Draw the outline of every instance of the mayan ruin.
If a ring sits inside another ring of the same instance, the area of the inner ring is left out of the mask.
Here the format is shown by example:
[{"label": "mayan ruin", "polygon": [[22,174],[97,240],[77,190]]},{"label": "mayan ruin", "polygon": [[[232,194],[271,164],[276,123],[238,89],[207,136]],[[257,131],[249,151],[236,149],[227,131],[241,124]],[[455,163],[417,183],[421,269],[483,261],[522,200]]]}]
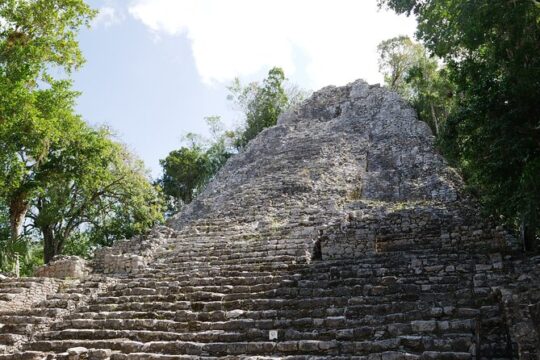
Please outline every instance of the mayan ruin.
[{"label": "mayan ruin", "polygon": [[540,256],[523,257],[516,239],[501,226],[481,216],[476,201],[464,193],[462,180],[436,150],[431,130],[397,94],[385,88],[359,80],[342,87],[324,87],[297,107],[281,115],[276,125],[261,132],[244,151],[231,159],[197,198],[163,226],[156,226],[149,235],[121,242],[99,251],[91,261],[60,255],[30,278],[4,278],[0,282],[0,360],[76,359],[103,360],[245,359],[349,359],[384,360],[419,359],[540,359]]}]

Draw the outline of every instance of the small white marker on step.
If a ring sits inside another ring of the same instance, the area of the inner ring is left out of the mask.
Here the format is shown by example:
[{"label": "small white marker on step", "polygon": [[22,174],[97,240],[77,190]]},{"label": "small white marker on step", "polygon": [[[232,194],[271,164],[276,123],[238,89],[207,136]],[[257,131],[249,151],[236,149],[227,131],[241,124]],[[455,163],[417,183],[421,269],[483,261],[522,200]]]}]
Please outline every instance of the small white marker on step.
[{"label": "small white marker on step", "polygon": [[269,340],[277,340],[278,338],[278,331],[276,330],[270,330],[269,333]]}]

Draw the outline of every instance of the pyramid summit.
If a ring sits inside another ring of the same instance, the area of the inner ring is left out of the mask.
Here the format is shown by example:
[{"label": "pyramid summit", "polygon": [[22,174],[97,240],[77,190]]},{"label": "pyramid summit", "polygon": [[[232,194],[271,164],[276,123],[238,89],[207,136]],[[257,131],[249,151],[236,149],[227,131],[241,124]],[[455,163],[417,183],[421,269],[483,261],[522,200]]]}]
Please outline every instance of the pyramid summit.
[{"label": "pyramid summit", "polygon": [[149,235],[121,242],[98,251],[88,267],[78,259],[61,258],[40,270],[39,278],[0,280],[0,340],[5,352],[0,359],[259,359],[536,359],[540,354],[540,257],[526,258],[519,253],[516,240],[501,227],[482,217],[475,201],[464,191],[463,181],[436,150],[430,129],[398,95],[382,87],[359,80],[345,86],[324,88],[296,107],[281,115],[277,125],[263,131],[240,153],[232,157],[200,195],[164,226],[156,227]]},{"label": "pyramid summit", "polygon": [[[245,151],[232,158],[214,180],[198,198],[170,221],[170,226],[178,230],[204,220],[227,219],[227,223],[261,229],[270,226],[289,229],[293,240],[297,231],[307,234],[311,230],[311,236],[303,236],[304,246],[310,247],[316,233],[345,218],[369,218],[382,220],[398,209],[440,217],[453,217],[448,226],[484,226],[470,200],[464,192],[462,180],[435,149],[433,136],[427,124],[418,120],[414,110],[395,93],[376,85],[372,87],[361,79],[344,87],[327,87],[315,93],[300,106],[283,114],[275,126],[267,129],[251,142]],[[457,236],[444,243],[435,241],[449,250],[453,247],[476,246],[479,239],[469,240]],[[496,243],[490,238],[482,245],[497,246],[508,239],[497,238]],[[432,238],[423,240],[433,247],[437,245]],[[284,240],[283,245],[293,245],[291,241]],[[396,229],[401,237],[402,229]]]},{"label": "pyramid summit", "polygon": [[[242,206],[249,205],[250,198],[243,197],[239,187],[254,191],[262,191],[274,199],[302,197],[298,194],[314,192],[320,196],[309,199],[309,203],[324,210],[323,203],[333,199],[337,201],[347,197],[343,192],[349,193],[354,188],[361,190],[357,197],[362,200],[401,201],[429,200],[442,201],[456,200],[460,186],[458,177],[445,165],[444,160],[434,151],[434,139],[427,125],[417,119],[413,110],[395,94],[377,86],[370,86],[362,80],[343,87],[327,87],[317,92],[299,107],[283,114],[278,121],[277,126],[267,129],[256,138],[245,151],[232,159],[203,195],[199,197],[192,208],[196,211],[198,205],[211,201],[214,214],[222,212],[220,208],[229,198]],[[182,212],[176,218],[186,217],[186,212]]]}]

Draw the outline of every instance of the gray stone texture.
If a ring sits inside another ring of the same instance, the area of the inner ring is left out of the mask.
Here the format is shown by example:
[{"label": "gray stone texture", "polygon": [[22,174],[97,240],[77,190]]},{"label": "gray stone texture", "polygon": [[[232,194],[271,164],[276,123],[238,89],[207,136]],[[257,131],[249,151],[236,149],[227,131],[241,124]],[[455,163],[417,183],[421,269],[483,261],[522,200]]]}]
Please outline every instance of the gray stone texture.
[{"label": "gray stone texture", "polygon": [[[146,236],[127,240],[97,252],[91,263],[93,274],[80,281],[54,280],[43,301],[24,303],[8,295],[0,305],[0,341],[6,353],[0,359],[99,359],[103,360],[242,359],[351,359],[376,360],[429,359],[539,359],[540,349],[540,257],[526,257],[518,251],[516,241],[504,229],[481,217],[476,202],[465,194],[460,176],[438,155],[428,126],[418,120],[412,108],[389,90],[358,81],[343,87],[326,87],[280,117],[277,125],[262,132],[243,152],[233,157],[191,205]],[[26,280],[0,279],[0,289],[22,288]]]},{"label": "gray stone texture", "polygon": [[88,274],[90,270],[87,265],[85,260],[76,256],[56,256],[46,265],[42,266],[35,270],[34,274],[38,277],[56,278],[63,279],[69,278],[72,279],[84,279]]}]

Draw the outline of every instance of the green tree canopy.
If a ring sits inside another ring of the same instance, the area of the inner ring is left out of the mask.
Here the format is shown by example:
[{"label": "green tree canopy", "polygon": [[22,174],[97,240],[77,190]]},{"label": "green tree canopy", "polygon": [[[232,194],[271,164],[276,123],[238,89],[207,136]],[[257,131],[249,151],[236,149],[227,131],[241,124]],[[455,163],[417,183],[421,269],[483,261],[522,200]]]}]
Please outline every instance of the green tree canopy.
[{"label": "green tree canopy", "polygon": [[171,151],[166,158],[160,161],[163,171],[163,175],[161,182],[165,193],[173,198],[175,202],[175,208],[179,209],[183,204],[187,204],[191,202],[194,196],[205,182],[208,176],[209,158],[205,151],[200,147],[196,145],[191,147],[183,147],[177,150]]},{"label": "green tree canopy", "polygon": [[183,205],[190,203],[193,199],[207,184],[236,151],[234,144],[237,135],[234,131],[226,130],[219,116],[212,116],[204,118],[211,134],[209,139],[196,134],[190,133],[183,137],[186,145],[177,150],[170,152],[166,158],[160,161],[164,174],[158,182],[162,187],[164,193],[168,199],[168,213],[172,214],[180,210]]},{"label": "green tree canopy", "polygon": [[245,127],[236,140],[236,145],[239,149],[245,147],[249,141],[256,137],[261,131],[268,127],[275,125],[279,116],[288,106],[289,102],[283,84],[285,80],[285,76],[282,68],[274,67],[269,72],[267,78],[263,80],[262,87],[256,83],[252,83],[246,87],[242,87],[237,79],[229,89],[231,92],[231,99],[236,99],[237,104],[243,109],[245,116]]},{"label": "green tree canopy", "polygon": [[386,85],[391,89],[397,92],[410,102],[416,109],[421,119],[429,124],[435,134],[438,135],[454,105],[454,86],[448,77],[448,71],[440,62],[437,57],[430,57],[422,44],[416,43],[406,36],[399,36],[381,42],[378,47],[379,57],[379,69],[384,76]]},{"label": "green tree canopy", "polygon": [[121,145],[111,140],[108,131],[104,129],[95,130],[87,127],[80,127],[75,143],[70,146],[56,151],[57,157],[63,161],[70,159],[72,163],[70,169],[60,174],[39,189],[36,197],[32,199],[28,217],[31,227],[39,231],[44,243],[44,259],[47,264],[56,254],[62,254],[65,244],[85,233],[92,245],[111,245],[114,240],[141,233],[162,220],[162,206],[158,190],[151,185],[142,162],[134,157]]},{"label": "green tree canopy", "polygon": [[[62,253],[67,243],[73,245],[74,239],[84,237],[94,244],[110,244],[111,240],[143,231],[161,219],[161,208],[158,189],[152,187],[142,165],[124,147],[112,140],[108,130],[90,128],[74,111],[77,93],[73,90],[69,75],[84,62],[77,40],[78,31],[91,20],[95,13],[83,0],[7,0],[0,3],[0,209],[2,225],[0,244],[7,254],[24,253],[23,246],[43,241],[44,259],[47,263],[53,256]],[[11,260],[6,258],[0,265],[4,270]],[[5,237],[5,228],[9,228],[9,238]]]},{"label": "green tree canopy", "polygon": [[77,93],[70,89],[71,85],[70,81],[62,78],[56,79],[51,76],[52,70],[68,74],[82,64],[83,60],[76,38],[78,29],[89,22],[95,14],[82,0],[7,0],[0,3],[0,77],[0,195],[9,208],[10,230],[13,242],[17,239],[32,197],[41,186],[62,170],[58,166],[66,165],[57,159],[49,158],[56,148],[64,146],[71,141],[65,131],[77,126],[78,121],[74,115],[73,106]]},{"label": "green tree canopy", "polygon": [[422,60],[425,56],[425,51],[422,45],[414,42],[408,36],[401,36],[382,41],[377,48],[379,56],[379,71],[383,74],[386,85],[391,89],[399,93],[408,98],[412,96],[410,89],[407,85],[406,80],[411,69],[419,65]]}]

